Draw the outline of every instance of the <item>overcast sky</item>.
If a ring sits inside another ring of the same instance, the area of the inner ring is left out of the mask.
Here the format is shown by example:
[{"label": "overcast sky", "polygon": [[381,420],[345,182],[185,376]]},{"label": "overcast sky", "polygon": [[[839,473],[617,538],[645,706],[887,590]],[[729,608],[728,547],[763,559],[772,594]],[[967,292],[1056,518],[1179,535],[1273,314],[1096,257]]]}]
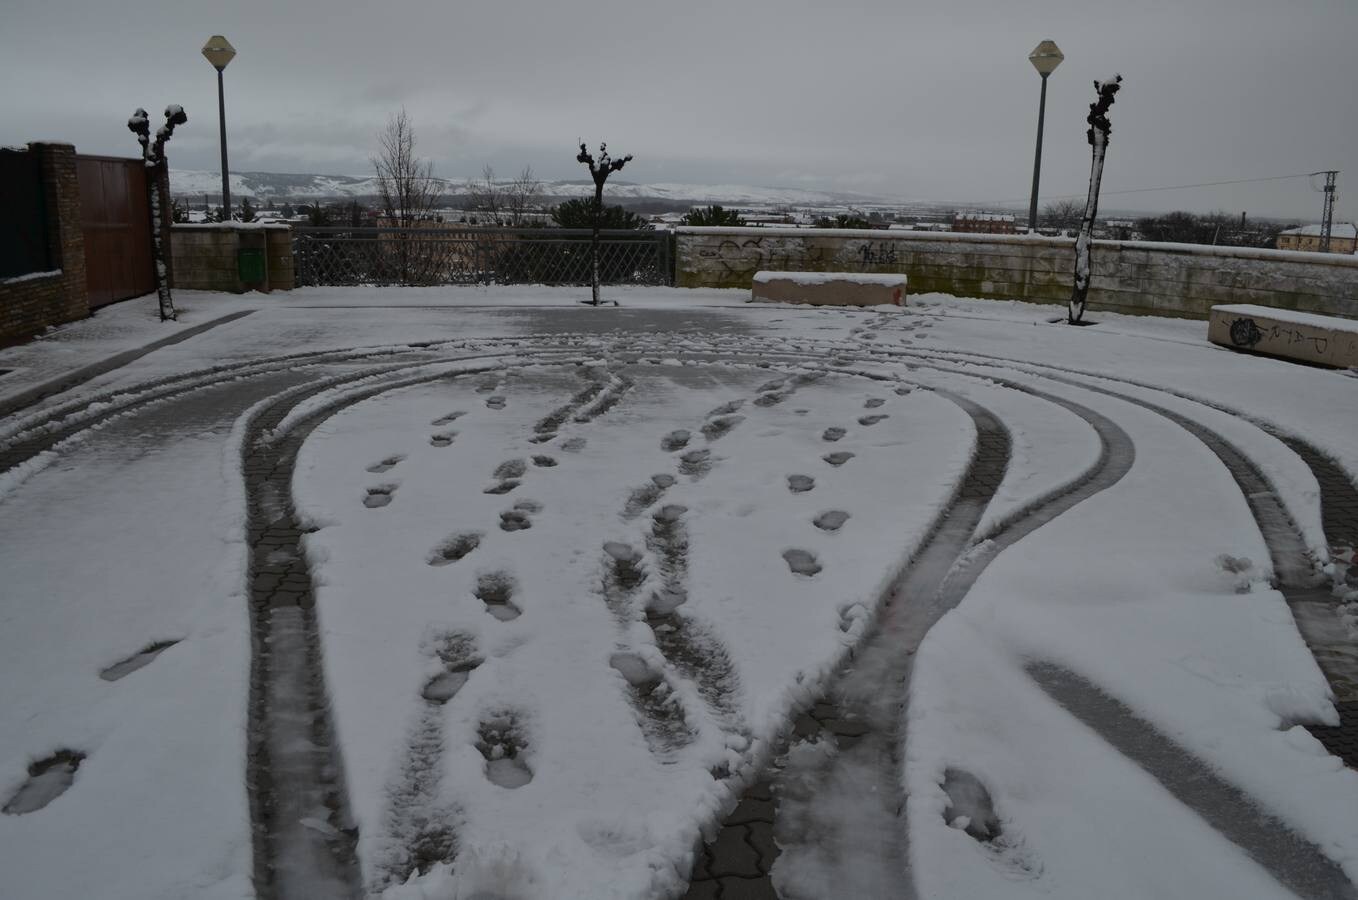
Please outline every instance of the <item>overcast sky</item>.
[{"label": "overcast sky", "polygon": [[573,161],[577,136],[635,156],[625,179],[802,187],[965,202],[1024,201],[1030,190],[1040,80],[1026,57],[1041,39],[1055,39],[1067,58],[1049,81],[1042,195],[1083,194],[1090,164],[1084,122],[1095,79],[1122,73],[1104,184],[1104,207],[1215,210],[1319,219],[1322,197],[1303,179],[1119,196],[1112,191],[1340,169],[1339,218],[1358,215],[1358,3],[1353,0],[818,0],[481,0],[384,0],[360,4],[343,0],[85,0],[0,0],[0,145],[54,138],[74,143],[81,152],[133,156],[138,150],[124,120],[138,106],[184,105],[189,117],[168,148],[174,168],[218,169],[216,77],[199,50],[210,34],[225,34],[239,52],[225,73],[231,170],[366,175],[375,134],[391,111],[405,105],[417,129],[420,150],[443,176],[473,176],[488,162],[506,176],[529,164],[544,179],[580,178],[584,171]]}]

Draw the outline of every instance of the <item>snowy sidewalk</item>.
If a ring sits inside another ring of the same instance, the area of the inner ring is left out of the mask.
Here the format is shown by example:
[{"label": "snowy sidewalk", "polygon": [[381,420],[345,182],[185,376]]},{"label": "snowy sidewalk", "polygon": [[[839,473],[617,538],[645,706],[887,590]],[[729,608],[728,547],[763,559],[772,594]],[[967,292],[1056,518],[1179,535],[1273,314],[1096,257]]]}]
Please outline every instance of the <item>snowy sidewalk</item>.
[{"label": "snowy sidewalk", "polygon": [[[1228,889],[1242,896],[1351,896],[1358,871],[1358,775],[1352,768],[1358,604],[1339,601],[1358,525],[1358,385],[1350,375],[1233,354],[1205,344],[1205,323],[1109,316],[1087,329],[1049,325],[1050,308],[922,296],[902,311],[749,306],[740,292],[621,289],[622,309],[583,309],[565,288],[313,290],[245,299],[189,294],[190,321],[161,331],[131,306],[0,355],[0,505],[4,679],[0,708],[0,849],[14,896],[471,896],[537,897],[1128,896]],[[1220,790],[1190,797],[1158,756],[1139,757],[1100,723],[1134,715],[1143,738],[1185,754],[1182,773],[1209,772]],[[1238,832],[1212,819],[1229,797],[1252,819]]]}]

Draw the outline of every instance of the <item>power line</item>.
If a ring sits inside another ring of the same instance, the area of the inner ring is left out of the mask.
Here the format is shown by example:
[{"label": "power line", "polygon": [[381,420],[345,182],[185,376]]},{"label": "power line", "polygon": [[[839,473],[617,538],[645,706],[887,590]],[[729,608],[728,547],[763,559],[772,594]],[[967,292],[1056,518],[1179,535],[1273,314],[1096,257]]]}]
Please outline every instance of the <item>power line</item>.
[{"label": "power line", "polygon": [[[1317,173],[1298,173],[1294,174],[1244,179],[1234,179],[1199,183],[1107,191],[1101,191],[1101,196],[1121,195],[1183,189],[1274,181],[1298,178],[1308,178]],[[1044,195],[1039,198],[1045,200],[1068,199],[1083,199],[1086,193],[1063,195]],[[1029,202],[1027,197],[1023,199],[984,201],[998,205]]]}]

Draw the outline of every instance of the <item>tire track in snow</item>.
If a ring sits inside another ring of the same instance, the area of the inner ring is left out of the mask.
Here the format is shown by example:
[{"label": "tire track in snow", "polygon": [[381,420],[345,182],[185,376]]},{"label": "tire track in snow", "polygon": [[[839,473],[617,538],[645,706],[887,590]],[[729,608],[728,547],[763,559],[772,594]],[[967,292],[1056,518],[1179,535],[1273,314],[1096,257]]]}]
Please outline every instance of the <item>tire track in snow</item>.
[{"label": "tire track in snow", "polygon": [[[250,562],[252,648],[246,781],[255,836],[255,887],[264,899],[312,896],[359,897],[363,888],[356,851],[357,834],[346,796],[342,762],[329,711],[311,573],[301,546],[305,529],[291,501],[291,483],[297,455],[305,439],[326,419],[357,403],[388,392],[430,382],[504,369],[508,361],[482,363],[461,359],[462,369],[395,377],[338,396],[279,431],[296,409],[316,397],[372,375],[366,372],[349,375],[339,385],[332,378],[285,395],[255,415],[248,427],[244,447]],[[406,757],[419,760],[439,745],[430,727],[417,728]]]},{"label": "tire track in snow", "polygon": [[[841,746],[840,754],[804,754],[776,775],[797,822],[776,814],[775,829],[789,852],[812,853],[801,861],[832,868],[835,883],[873,892],[863,896],[913,896],[913,890],[897,863],[904,858],[906,835],[900,817],[899,775],[901,738],[898,732],[914,650],[935,621],[957,604],[998,551],[1119,480],[1130,467],[1134,452],[1129,437],[1110,420],[1078,404],[1019,385],[1010,385],[1062,406],[1084,419],[1099,436],[1102,448],[1098,463],[1081,477],[1016,511],[979,551],[966,552],[982,513],[1003,477],[1008,455],[1007,433],[997,419],[979,406],[948,391],[936,391],[966,409],[978,428],[978,451],[957,495],[912,560],[867,638],[826,693],[840,702],[822,701],[797,719],[793,736],[804,739],[818,736]],[[815,810],[828,807],[820,793],[832,792],[837,802],[862,810],[874,810],[868,836],[858,832],[853,839],[882,841],[875,855],[876,872],[867,872],[861,855],[827,856],[819,838],[844,831],[844,821],[814,822]],[[756,784],[736,810],[757,802],[761,785]],[[709,854],[697,871],[712,875],[714,861]],[[696,900],[704,889],[700,879],[688,896]],[[745,822],[727,820],[726,829],[751,827]],[[883,376],[844,371],[886,381]],[[907,598],[922,598],[921,602],[900,602]]]},{"label": "tire track in snow", "polygon": [[[1323,585],[1316,560],[1312,557],[1294,520],[1264,472],[1243,452],[1220,435],[1183,414],[1138,397],[1066,376],[1075,370],[1014,361],[1025,373],[1129,402],[1167,418],[1199,439],[1217,456],[1237,484],[1268,547],[1275,574],[1299,630],[1338,698],[1342,728],[1356,728],[1354,701],[1358,701],[1358,656],[1347,628],[1340,622],[1334,598]],[[1090,376],[1168,395],[1199,404],[1255,425],[1288,445],[1312,471],[1320,485],[1324,528],[1328,542],[1335,546],[1345,546],[1351,535],[1358,535],[1358,492],[1341,469],[1305,440],[1283,432],[1261,420],[1180,393],[1125,379]],[[1358,768],[1358,756],[1341,748],[1339,755],[1350,768]],[[970,360],[958,359],[960,363],[975,365]]]},{"label": "tire track in snow", "polygon": [[[1211,767],[1140,717],[1133,715],[1119,700],[1076,674],[1048,662],[1029,667],[1029,674],[1055,700],[1125,756],[1156,778],[1179,800],[1268,871],[1280,883],[1306,898],[1356,897],[1358,892],[1340,869],[1320,849],[1258,806],[1244,791],[1216,775]],[[1181,414],[1140,399],[1061,376],[1040,376],[1083,390],[1114,397],[1163,416],[1200,440],[1218,457],[1244,496],[1272,557],[1280,589],[1297,615],[1298,604],[1327,602],[1326,594],[1315,591],[1316,572],[1300,533],[1264,475],[1246,455],[1220,435]],[[1022,532],[1000,535],[992,543],[1008,546],[1023,536]],[[1306,637],[1305,612],[1296,616],[1300,630]],[[1323,670],[1328,659],[1322,655],[1317,658]]]}]

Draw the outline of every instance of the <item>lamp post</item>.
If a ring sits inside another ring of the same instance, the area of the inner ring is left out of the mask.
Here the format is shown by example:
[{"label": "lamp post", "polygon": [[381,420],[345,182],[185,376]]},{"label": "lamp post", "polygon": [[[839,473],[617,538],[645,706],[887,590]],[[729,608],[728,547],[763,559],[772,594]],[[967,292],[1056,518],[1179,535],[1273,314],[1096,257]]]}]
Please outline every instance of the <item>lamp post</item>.
[{"label": "lamp post", "polygon": [[1028,57],[1030,61],[1041,77],[1041,94],[1032,188],[1029,213],[1029,233],[1035,232],[1037,225],[1037,210],[1045,110],[1045,101],[1048,77],[1064,59],[1064,55],[1052,40],[1043,40]]},{"label": "lamp post", "polygon": [[221,151],[222,194],[223,213],[226,221],[230,221],[232,214],[230,197],[224,105],[223,71],[237,53],[227,39],[220,35],[213,35],[202,48],[202,54],[217,71],[218,81],[220,146]]}]

